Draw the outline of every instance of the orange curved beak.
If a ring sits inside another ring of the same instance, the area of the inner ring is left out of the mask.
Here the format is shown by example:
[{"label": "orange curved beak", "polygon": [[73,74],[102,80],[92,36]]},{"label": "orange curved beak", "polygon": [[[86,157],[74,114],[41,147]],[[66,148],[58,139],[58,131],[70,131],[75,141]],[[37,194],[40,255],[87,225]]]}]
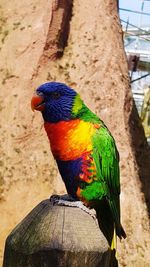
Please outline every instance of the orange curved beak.
[{"label": "orange curved beak", "polygon": [[43,111],[45,107],[44,101],[44,97],[35,93],[32,98],[31,101],[31,108],[34,112],[34,110]]}]

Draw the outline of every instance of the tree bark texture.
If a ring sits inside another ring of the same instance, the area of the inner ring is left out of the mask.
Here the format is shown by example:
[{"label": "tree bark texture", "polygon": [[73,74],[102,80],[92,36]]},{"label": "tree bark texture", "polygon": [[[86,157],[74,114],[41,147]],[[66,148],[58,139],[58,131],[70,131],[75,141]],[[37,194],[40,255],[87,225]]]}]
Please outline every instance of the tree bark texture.
[{"label": "tree bark texture", "polygon": [[[1,154],[6,163],[7,167],[1,163],[2,170],[4,177],[0,183],[5,203],[1,202],[1,218],[0,227],[7,223],[7,233],[10,229],[9,219],[12,215],[13,226],[25,212],[30,210],[33,205],[51,193],[63,193],[64,189],[63,185],[57,177],[54,162],[49,152],[49,145],[44,131],[41,127],[41,114],[31,115],[29,104],[33,89],[47,81],[57,81],[64,82],[78,91],[87,105],[103,119],[115,138],[120,155],[121,181],[121,209],[122,223],[127,233],[127,239],[120,243],[118,240],[118,256],[121,266],[149,266],[150,258],[149,251],[150,243],[148,213],[147,209],[150,205],[149,175],[150,153],[146,143],[143,130],[135,107],[129,83],[127,63],[123,45],[122,32],[118,14],[117,1],[109,0],[90,0],[82,1],[78,0],[42,1],[30,0],[31,5],[27,2],[22,3],[16,1],[11,10],[11,2],[7,3],[9,9],[5,8],[6,3],[1,2],[7,21],[8,34],[3,42],[0,65],[2,81],[1,99],[2,103],[1,114],[1,125],[0,132],[2,139],[8,141],[2,143]],[[11,21],[17,13],[17,21],[22,24],[18,27],[15,21]],[[20,209],[15,208],[16,196]],[[6,62],[2,70],[1,62]],[[24,204],[26,198],[26,206],[23,210]]]},{"label": "tree bark texture", "polygon": [[[146,250],[149,245],[150,240],[148,234],[149,228],[147,207],[149,207],[148,201],[149,197],[148,184],[149,186],[149,172],[150,156],[144,135],[144,132],[139,119],[132,95],[129,80],[127,63],[123,45],[123,40],[122,31],[118,15],[117,1],[88,1],[73,1],[73,14],[70,25],[70,31],[68,45],[65,49],[63,57],[54,62],[46,60],[43,66],[39,60],[37,77],[32,80],[35,88],[41,81],[50,80],[55,80],[63,82],[73,87],[80,93],[86,104],[102,118],[112,133],[116,141],[120,156],[121,180],[121,210],[122,220],[128,236],[127,240],[119,244],[119,256],[121,264],[129,266],[134,264],[137,266],[143,262],[142,252],[144,247],[146,258],[148,257]],[[148,206],[145,205],[145,198]]]}]

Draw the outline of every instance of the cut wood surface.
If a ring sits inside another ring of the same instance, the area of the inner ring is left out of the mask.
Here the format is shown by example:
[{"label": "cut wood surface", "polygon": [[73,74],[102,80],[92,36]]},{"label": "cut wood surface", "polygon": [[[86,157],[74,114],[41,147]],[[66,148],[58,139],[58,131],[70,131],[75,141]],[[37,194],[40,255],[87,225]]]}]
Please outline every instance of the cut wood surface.
[{"label": "cut wood surface", "polygon": [[110,252],[108,244],[105,238],[99,228],[96,220],[90,215],[84,211],[76,207],[71,207],[54,205],[48,200],[44,200],[33,209],[25,218],[22,222],[17,225],[15,229],[11,232],[6,241],[4,260],[3,267],[28,267],[32,266],[39,267],[55,267],[64,266],[71,267],[75,266],[80,267],[107,267],[109,264]]}]

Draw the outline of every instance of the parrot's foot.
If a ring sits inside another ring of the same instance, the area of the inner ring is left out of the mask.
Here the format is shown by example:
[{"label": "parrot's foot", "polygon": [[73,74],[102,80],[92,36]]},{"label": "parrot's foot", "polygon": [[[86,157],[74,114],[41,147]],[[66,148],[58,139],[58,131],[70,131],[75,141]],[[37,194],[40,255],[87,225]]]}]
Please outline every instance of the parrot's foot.
[{"label": "parrot's foot", "polygon": [[66,194],[64,195],[60,195],[62,196],[56,195],[52,195],[50,198],[50,203],[51,201],[53,205],[67,206],[72,207],[77,207],[89,214],[94,220],[97,220],[96,215],[96,213],[94,209],[90,209],[83,204],[83,202],[77,200],[70,196]]}]

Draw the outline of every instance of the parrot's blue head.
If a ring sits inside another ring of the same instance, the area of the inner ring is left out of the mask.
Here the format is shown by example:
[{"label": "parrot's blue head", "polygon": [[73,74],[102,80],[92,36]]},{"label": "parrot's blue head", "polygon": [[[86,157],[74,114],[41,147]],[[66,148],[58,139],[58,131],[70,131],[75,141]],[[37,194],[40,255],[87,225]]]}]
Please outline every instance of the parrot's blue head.
[{"label": "parrot's blue head", "polygon": [[74,102],[77,95],[77,93],[72,89],[66,85],[62,83],[56,82],[48,82],[44,84],[43,84],[37,88],[36,92],[31,101],[31,103],[32,109],[39,110],[41,111],[45,122],[54,122],[70,120],[72,117],[72,111]]}]

